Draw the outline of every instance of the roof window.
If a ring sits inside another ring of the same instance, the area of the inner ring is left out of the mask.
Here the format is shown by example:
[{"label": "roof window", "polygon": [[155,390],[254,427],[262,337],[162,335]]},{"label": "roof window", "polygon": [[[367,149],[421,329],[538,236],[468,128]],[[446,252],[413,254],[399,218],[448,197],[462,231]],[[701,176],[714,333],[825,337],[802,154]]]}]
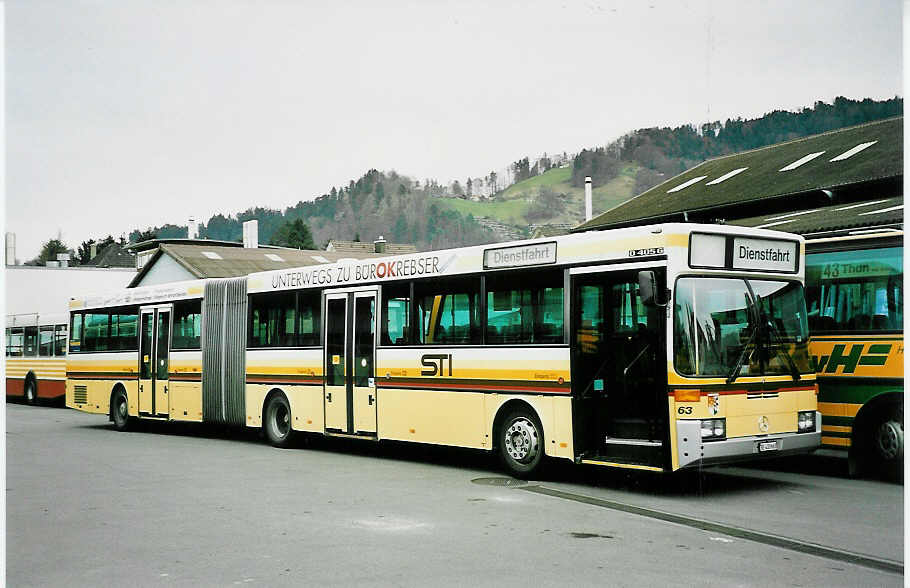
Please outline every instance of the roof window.
[{"label": "roof window", "polygon": [[834,162],[841,161],[847,159],[873,145],[878,142],[877,140],[869,142],[862,143],[839,155],[831,159],[830,162]]},{"label": "roof window", "polygon": [[825,153],[825,150],[820,152],[812,153],[805,156],[795,161],[784,167],[779,170],[781,172],[790,171],[799,167]]},{"label": "roof window", "polygon": [[715,185],[720,183],[732,177],[733,177],[749,168],[747,167],[743,167],[731,171],[707,183],[706,185]]},{"label": "roof window", "polygon": [[694,178],[687,181],[667,191],[667,193],[671,193],[679,191],[706,178],[708,176],[700,176],[695,178]]}]

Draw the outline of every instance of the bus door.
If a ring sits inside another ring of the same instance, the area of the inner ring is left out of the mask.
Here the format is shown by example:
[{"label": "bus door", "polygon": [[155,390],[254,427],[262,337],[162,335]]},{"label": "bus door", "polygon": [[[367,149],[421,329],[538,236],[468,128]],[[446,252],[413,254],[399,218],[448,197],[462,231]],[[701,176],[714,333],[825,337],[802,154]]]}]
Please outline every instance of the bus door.
[{"label": "bus door", "polygon": [[139,382],[139,416],[168,418],[169,405],[168,396],[168,382],[170,338],[172,309],[171,305],[153,307],[140,308]]},{"label": "bus door", "polygon": [[325,294],[325,301],[325,427],[327,432],[367,435],[375,435],[377,430],[376,409],[375,366],[376,306],[377,293],[374,289]]},{"label": "bus door", "polygon": [[[626,267],[608,271],[591,271],[587,267],[572,272],[572,377],[576,431],[575,447],[587,456],[610,457],[613,461],[661,466],[666,456],[665,446],[668,442],[665,320],[665,308],[642,305],[638,290],[638,273],[643,267]],[[654,269],[663,283],[665,273],[655,268],[643,268]]]}]

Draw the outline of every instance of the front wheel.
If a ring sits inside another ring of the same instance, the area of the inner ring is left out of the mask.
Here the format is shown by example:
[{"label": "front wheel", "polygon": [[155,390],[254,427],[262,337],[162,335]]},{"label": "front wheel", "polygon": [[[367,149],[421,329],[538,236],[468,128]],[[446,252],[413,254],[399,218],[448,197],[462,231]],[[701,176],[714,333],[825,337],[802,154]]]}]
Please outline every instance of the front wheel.
[{"label": "front wheel", "polygon": [[531,411],[524,409],[518,409],[508,414],[504,420],[497,435],[499,453],[504,465],[513,476],[520,478],[528,478],[538,472],[542,464],[544,456],[544,440],[542,428],[538,419]]},{"label": "front wheel", "polygon": [[124,390],[118,389],[113,396],[111,404],[111,415],[115,428],[119,431],[124,431],[128,429],[130,422],[128,411],[128,407],[127,396]]},{"label": "front wheel", "polygon": [[288,446],[292,437],[291,414],[289,403],[284,394],[277,394],[270,399],[266,407],[264,417],[264,425],[266,436],[270,444],[275,447],[284,448]]}]

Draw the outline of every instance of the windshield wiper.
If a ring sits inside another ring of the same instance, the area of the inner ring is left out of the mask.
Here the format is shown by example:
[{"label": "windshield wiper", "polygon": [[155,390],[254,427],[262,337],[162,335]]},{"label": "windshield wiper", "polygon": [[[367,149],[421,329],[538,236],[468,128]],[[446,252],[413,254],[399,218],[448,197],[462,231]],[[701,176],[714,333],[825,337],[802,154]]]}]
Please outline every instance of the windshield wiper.
[{"label": "windshield wiper", "polygon": [[784,347],[784,341],[780,334],[778,329],[774,322],[767,319],[763,312],[763,317],[762,317],[769,329],[770,334],[775,338],[778,344],[777,352],[782,353],[786,360],[790,369],[794,381],[799,381],[801,378],[798,367],[796,365],[790,353]]},{"label": "windshield wiper", "polygon": [[[734,382],[741,370],[742,363],[750,346],[755,340],[759,330],[760,322],[757,309],[749,293],[744,293],[744,297],[746,301],[749,318],[749,322],[753,325],[750,336],[743,348],[735,364],[728,375],[726,381],[728,385]],[[746,281],[747,288],[752,292],[747,280]]]}]

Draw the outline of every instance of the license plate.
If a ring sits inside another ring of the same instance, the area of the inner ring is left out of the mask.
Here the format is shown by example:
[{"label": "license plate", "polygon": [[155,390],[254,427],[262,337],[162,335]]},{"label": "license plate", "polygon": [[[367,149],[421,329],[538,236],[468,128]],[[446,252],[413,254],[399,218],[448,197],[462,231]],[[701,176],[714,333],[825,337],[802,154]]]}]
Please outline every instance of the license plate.
[{"label": "license plate", "polygon": [[766,441],[759,442],[758,447],[758,451],[760,452],[775,451],[780,449],[779,444],[779,440],[772,440]]}]

